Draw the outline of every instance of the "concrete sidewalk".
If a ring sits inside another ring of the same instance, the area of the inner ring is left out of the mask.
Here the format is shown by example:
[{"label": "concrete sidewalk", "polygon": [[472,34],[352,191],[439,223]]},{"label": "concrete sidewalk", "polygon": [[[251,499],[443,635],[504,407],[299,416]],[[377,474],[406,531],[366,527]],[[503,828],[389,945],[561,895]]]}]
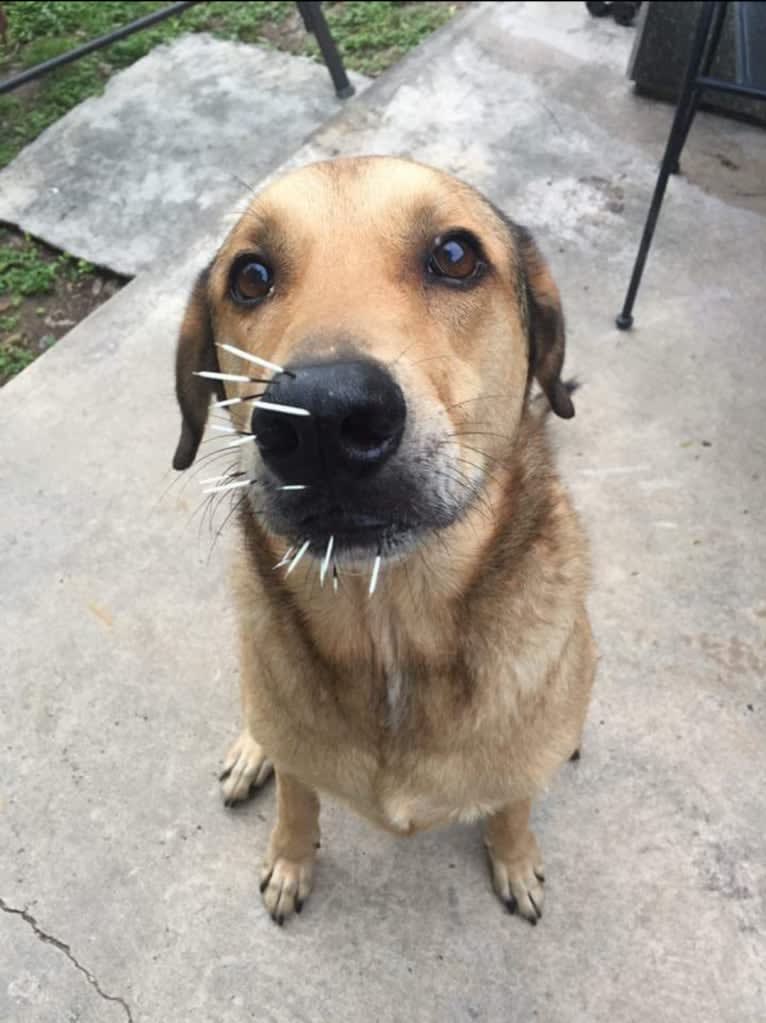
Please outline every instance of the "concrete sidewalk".
[{"label": "concrete sidewalk", "polygon": [[[64,251],[127,276],[155,268],[181,256],[201,237],[217,231],[224,213],[344,105],[336,97],[326,67],[309,59],[195,33],[158,47],[108,82],[103,94],[84,101],[46,130],[0,173],[0,221],[6,221]],[[350,74],[358,92],[370,81],[364,75]]]},{"label": "concrete sidewalk", "polygon": [[403,842],[376,832],[341,808],[326,803],[317,887],[301,918],[278,930],[261,909],[255,872],[272,823],[272,789],[235,814],[219,805],[215,772],[238,725],[235,641],[221,549],[189,518],[199,499],[196,481],[179,480],[163,497],[178,424],[170,375],[174,335],[193,269],[207,254],[204,237],[184,266],[138,278],[0,392],[2,714],[0,738],[0,1019],[31,1023],[147,1023],[537,1020],[541,1023],[763,1023],[766,1000],[765,710],[766,618],[764,491],[766,358],[762,317],[766,219],[716,152],[756,175],[766,167],[766,135],[756,130],[702,115],[689,140],[683,178],[672,181],[630,336],[613,328],[647,206],[670,110],[632,97],[623,75],[631,36],[588,17],[583,4],[478,4],[373,85],[303,147],[290,163],[350,152],[403,152],[461,174],[535,231],[561,286],[569,319],[569,369],[583,380],[575,421],[555,423],[561,466],[590,530],[597,569],[591,611],[603,656],[582,761],[565,769],[534,814],[548,876],[545,918],[535,930],[504,914],[492,894],[477,829],[462,826]]}]

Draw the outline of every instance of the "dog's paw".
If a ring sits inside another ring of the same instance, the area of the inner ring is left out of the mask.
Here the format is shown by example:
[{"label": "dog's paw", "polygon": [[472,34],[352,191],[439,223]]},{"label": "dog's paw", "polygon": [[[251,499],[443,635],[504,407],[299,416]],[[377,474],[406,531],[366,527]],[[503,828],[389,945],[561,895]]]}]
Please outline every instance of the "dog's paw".
[{"label": "dog's paw", "polygon": [[294,913],[300,913],[304,903],[311,891],[315,857],[314,853],[297,860],[292,860],[269,853],[262,869],[260,888],[265,906],[274,921],[280,926]]},{"label": "dog's paw", "polygon": [[501,858],[492,848],[488,848],[495,891],[510,913],[520,915],[535,927],[542,914],[544,895],[544,873],[542,861],[534,835],[528,831],[523,840],[517,844],[512,855]]},{"label": "dog's paw", "polygon": [[220,778],[223,803],[228,807],[246,799],[267,780],[274,768],[260,746],[252,737],[247,730],[244,730],[228,752]]}]

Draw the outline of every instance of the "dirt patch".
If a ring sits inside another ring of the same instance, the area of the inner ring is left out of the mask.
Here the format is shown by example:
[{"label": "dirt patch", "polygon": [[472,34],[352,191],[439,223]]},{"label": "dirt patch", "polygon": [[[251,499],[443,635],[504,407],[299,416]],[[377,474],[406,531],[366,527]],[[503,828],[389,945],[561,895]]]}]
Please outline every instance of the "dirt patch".
[{"label": "dirt patch", "polygon": [[12,227],[0,225],[0,386],[49,348],[61,337],[123,287],[127,279],[113,273],[96,268],[26,236]]}]

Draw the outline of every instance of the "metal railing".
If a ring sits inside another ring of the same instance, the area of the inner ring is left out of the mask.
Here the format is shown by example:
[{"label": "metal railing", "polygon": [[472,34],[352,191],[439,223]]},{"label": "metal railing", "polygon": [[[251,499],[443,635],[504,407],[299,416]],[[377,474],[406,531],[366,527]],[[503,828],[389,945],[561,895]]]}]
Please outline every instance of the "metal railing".
[{"label": "metal railing", "polygon": [[[28,82],[39,78],[60,67],[78,60],[87,55],[169,18],[183,14],[186,10],[198,4],[202,0],[188,0],[188,2],[177,2],[144,16],[69,51],[25,70],[0,82],[0,95],[13,91]],[[324,16],[319,2],[298,2],[297,6],[306,30],[314,35],[332,79],[338,98],[345,99],[354,94],[354,88],[348,78],[344,65]]]}]

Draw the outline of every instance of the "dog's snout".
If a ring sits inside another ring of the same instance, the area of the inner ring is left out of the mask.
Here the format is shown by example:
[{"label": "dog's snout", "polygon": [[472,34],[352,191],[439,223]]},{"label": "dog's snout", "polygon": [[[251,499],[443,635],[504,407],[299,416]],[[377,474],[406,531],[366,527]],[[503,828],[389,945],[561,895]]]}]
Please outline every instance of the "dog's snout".
[{"label": "dog's snout", "polygon": [[261,400],[303,409],[309,415],[288,415],[256,407],[252,419],[252,430],[264,462],[275,475],[286,483],[307,483],[320,478],[360,477],[377,471],[397,450],[404,430],[407,411],[403,392],[387,369],[373,360],[357,359],[290,366],[270,383]]}]

